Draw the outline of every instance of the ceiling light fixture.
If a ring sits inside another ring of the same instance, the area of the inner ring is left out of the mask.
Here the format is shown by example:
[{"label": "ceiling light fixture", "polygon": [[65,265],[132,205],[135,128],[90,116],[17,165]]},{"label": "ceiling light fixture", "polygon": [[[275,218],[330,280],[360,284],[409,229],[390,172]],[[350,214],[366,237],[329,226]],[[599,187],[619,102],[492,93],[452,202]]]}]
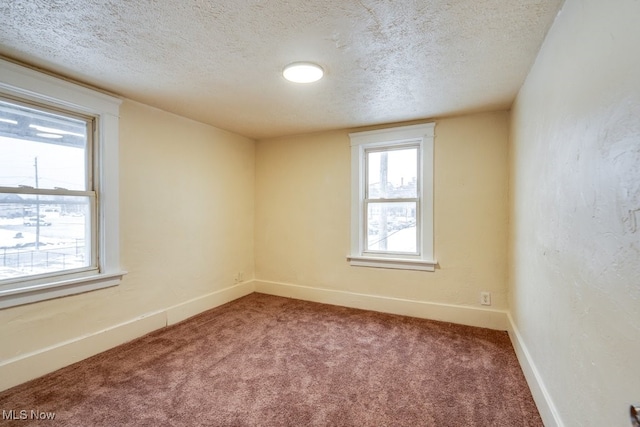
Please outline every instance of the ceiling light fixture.
[{"label": "ceiling light fixture", "polygon": [[284,68],[283,73],[284,78],[292,82],[299,83],[311,83],[320,80],[324,74],[324,70],[319,65],[308,62],[296,62],[288,65]]}]

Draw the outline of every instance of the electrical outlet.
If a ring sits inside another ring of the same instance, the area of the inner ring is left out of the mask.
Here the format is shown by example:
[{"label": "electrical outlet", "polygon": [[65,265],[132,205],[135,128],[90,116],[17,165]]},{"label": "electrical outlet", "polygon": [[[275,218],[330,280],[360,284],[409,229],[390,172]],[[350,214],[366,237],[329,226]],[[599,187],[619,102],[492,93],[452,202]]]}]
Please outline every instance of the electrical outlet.
[{"label": "electrical outlet", "polygon": [[490,306],[491,304],[491,293],[489,292],[484,291],[480,293],[480,299],[481,305],[485,305]]}]

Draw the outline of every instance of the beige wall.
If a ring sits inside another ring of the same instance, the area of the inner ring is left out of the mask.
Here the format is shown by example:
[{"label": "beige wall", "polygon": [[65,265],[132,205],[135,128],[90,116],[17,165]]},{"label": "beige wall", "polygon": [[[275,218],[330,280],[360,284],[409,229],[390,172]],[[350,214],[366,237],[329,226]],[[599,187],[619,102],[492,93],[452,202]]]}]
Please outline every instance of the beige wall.
[{"label": "beige wall", "polygon": [[121,124],[121,223],[123,267],[130,272],[127,278],[129,292],[141,292],[133,299],[144,300],[152,308],[162,308],[179,301],[184,301],[233,284],[235,273],[243,271],[247,280],[253,276],[254,175],[255,165],[253,140],[138,104],[128,102],[123,105]]},{"label": "beige wall", "polygon": [[640,403],[640,87],[639,79],[640,1],[622,0],[611,3],[598,0],[567,0],[549,34],[513,108],[511,143],[511,216],[510,307],[515,324],[529,353],[529,363],[536,369],[541,383],[556,411],[555,423],[571,426],[629,426],[629,404]]},{"label": "beige wall", "polygon": [[441,267],[434,272],[424,272],[351,267],[346,260],[350,245],[350,145],[348,130],[258,141],[256,151],[256,277],[262,281],[434,303],[479,307],[479,293],[483,290],[492,292],[494,308],[506,309],[507,172],[508,112],[499,112],[438,120],[435,131],[435,255]]},{"label": "beige wall", "polygon": [[[255,146],[253,140],[242,137],[140,104],[125,100],[121,107],[120,122],[120,188],[121,265],[128,273],[120,286],[69,297],[0,310],[0,372],[4,380],[17,369],[39,371],[27,363],[6,367],[6,362],[57,346],[212,293],[234,285],[234,274],[243,271],[245,281],[253,278],[253,251]],[[117,336],[111,343],[117,344]]]}]

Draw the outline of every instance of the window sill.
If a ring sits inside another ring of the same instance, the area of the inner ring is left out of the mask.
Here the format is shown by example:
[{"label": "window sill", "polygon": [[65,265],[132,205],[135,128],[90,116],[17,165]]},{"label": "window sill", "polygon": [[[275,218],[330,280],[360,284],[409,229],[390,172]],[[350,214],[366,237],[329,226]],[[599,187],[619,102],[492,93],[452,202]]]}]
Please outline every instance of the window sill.
[{"label": "window sill", "polygon": [[438,261],[397,258],[383,258],[359,256],[348,256],[347,259],[350,263],[351,266],[396,269],[427,271],[434,272]]},{"label": "window sill", "polygon": [[122,271],[115,273],[109,273],[93,275],[85,277],[62,280],[47,283],[35,284],[14,289],[10,289],[0,290],[0,309],[56,298],[95,290],[118,285],[126,272]]}]

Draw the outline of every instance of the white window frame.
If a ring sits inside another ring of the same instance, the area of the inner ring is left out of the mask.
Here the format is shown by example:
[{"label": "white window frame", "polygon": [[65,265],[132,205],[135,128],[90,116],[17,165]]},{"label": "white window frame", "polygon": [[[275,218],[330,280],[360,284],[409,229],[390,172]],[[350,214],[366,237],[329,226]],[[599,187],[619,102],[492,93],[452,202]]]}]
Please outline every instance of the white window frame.
[{"label": "white window frame", "polygon": [[[347,258],[352,266],[434,271],[437,264],[434,257],[433,200],[433,159],[435,122],[369,131],[350,133],[351,147],[351,253]],[[412,144],[419,146],[418,191],[418,231],[418,255],[365,252],[365,213],[366,151],[373,149],[395,148]]]},{"label": "white window frame", "polygon": [[95,117],[94,158],[95,190],[97,194],[97,246],[98,266],[97,270],[71,273],[63,272],[38,278],[26,278],[0,285],[0,309],[71,295],[118,285],[125,273],[120,266],[119,233],[119,184],[118,151],[119,108],[121,100],[97,91],[0,59],[0,94],[27,101],[90,116]]}]

